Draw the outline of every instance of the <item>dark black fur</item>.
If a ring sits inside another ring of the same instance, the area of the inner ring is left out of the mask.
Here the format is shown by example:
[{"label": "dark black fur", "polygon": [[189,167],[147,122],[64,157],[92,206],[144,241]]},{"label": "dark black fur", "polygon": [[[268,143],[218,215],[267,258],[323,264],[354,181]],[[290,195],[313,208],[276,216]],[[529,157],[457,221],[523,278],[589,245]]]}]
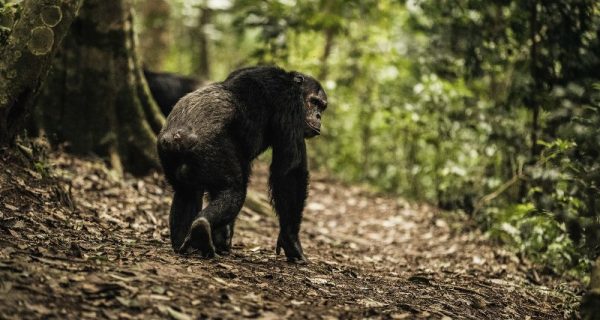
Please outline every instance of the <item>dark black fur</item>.
[{"label": "dark black fur", "polygon": [[[234,71],[225,81],[207,86],[184,97],[176,104],[159,136],[158,151],[167,178],[174,188],[175,193],[170,215],[171,239],[174,251],[185,251],[190,247],[198,248],[206,256],[212,256],[216,253],[229,251],[235,220],[244,202],[252,161],[270,146],[273,152],[269,181],[273,206],[279,217],[280,230],[277,242],[277,253],[282,247],[289,261],[305,261],[299,237],[300,224],[307,194],[308,175],[306,155],[305,138],[319,134],[321,113],[326,108],[326,96],[320,84],[311,77],[295,72],[288,72],[276,67],[253,67]],[[211,200],[207,207],[198,213],[202,205],[202,195],[206,190]],[[307,102],[310,96],[314,100],[316,95],[321,101],[318,107]],[[313,124],[312,131],[307,129],[308,113],[312,114]]]},{"label": "dark black fur", "polygon": [[154,72],[144,68],[143,71],[149,87],[151,94],[165,116],[169,114],[174,106],[180,98],[197,89],[200,84],[196,79],[186,77],[172,73],[160,72]]}]

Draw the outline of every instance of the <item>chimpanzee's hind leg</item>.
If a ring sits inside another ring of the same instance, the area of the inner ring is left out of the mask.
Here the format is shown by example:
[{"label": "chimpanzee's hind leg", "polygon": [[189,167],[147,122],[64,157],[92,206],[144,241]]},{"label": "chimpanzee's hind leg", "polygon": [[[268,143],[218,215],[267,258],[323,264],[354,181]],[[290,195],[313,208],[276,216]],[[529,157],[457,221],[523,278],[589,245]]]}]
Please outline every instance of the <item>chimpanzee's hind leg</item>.
[{"label": "chimpanzee's hind leg", "polygon": [[[234,233],[235,219],[232,222],[222,227],[212,229],[212,237],[213,243],[218,254],[227,254],[230,252],[232,245],[232,238]],[[214,197],[216,196],[213,194],[207,193],[207,203],[211,203],[211,196]]]},{"label": "chimpanzee's hind leg", "polygon": [[172,203],[169,217],[170,237],[173,250],[174,250],[178,253],[188,233],[195,218],[202,207],[202,200],[203,190],[188,190],[182,189],[180,190],[175,190]]},{"label": "chimpanzee's hind leg", "polygon": [[[242,207],[246,194],[245,184],[239,183],[227,189],[218,191],[212,191],[211,201],[208,206],[199,213],[197,218],[193,222],[188,234],[179,252],[185,252],[188,247],[198,248],[204,257],[213,257],[216,253],[216,249],[214,243],[212,229],[219,230],[218,235],[220,239],[225,232],[220,230],[225,228],[227,232],[227,226],[233,223]],[[230,245],[230,236],[226,241],[220,242],[221,248],[228,248]],[[229,235],[234,228],[229,228]]]}]

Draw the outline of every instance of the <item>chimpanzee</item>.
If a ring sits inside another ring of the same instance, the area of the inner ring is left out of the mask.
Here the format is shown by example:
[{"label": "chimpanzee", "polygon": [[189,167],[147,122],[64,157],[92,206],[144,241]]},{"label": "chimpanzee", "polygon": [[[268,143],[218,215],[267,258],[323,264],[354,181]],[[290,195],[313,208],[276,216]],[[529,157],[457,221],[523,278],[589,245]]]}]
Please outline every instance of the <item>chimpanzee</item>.
[{"label": "chimpanzee", "polygon": [[[252,161],[268,148],[272,147],[272,159],[269,182],[272,204],[279,218],[280,229],[276,247],[277,254],[283,249],[289,262],[306,263],[299,237],[299,231],[307,192],[308,176],[305,140],[320,134],[322,112],[327,108],[327,96],[319,82],[310,76],[297,72],[288,72],[276,66],[258,66],[236,70],[222,82],[209,85],[185,96],[175,105],[158,137],[158,152],[167,179],[174,188],[174,195],[169,218],[172,246],[175,251],[184,253],[190,248],[199,249],[203,256],[210,257],[230,251],[235,220],[244,202]],[[209,205],[201,210],[204,191],[209,193]]]},{"label": "chimpanzee", "polygon": [[201,84],[195,79],[171,73],[161,72],[154,72],[144,68],[143,72],[149,87],[151,94],[165,116],[169,114],[174,106],[180,98],[197,89]]}]

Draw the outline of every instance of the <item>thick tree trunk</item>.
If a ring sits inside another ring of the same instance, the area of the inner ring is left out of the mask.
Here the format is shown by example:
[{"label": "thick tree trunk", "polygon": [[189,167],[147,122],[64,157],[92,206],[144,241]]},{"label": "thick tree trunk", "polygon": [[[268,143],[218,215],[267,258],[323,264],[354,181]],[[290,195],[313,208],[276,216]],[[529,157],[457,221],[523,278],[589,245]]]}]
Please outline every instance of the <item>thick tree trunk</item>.
[{"label": "thick tree trunk", "polygon": [[2,11],[2,36],[0,36],[0,147],[10,144],[21,130],[25,116],[30,112],[41,85],[47,74],[54,56],[78,11],[82,0],[25,0],[20,5],[21,10],[18,15],[6,10]]},{"label": "thick tree trunk", "polygon": [[69,151],[80,154],[94,153],[107,158],[115,170],[119,172],[123,169],[136,174],[142,174],[159,165],[155,150],[156,140],[156,132],[163,126],[164,118],[151,97],[136,55],[132,19],[131,3],[126,0],[85,0],[80,13],[53,65],[54,69],[44,89],[44,94],[37,107],[36,122],[46,133],[53,144],[68,142]]}]

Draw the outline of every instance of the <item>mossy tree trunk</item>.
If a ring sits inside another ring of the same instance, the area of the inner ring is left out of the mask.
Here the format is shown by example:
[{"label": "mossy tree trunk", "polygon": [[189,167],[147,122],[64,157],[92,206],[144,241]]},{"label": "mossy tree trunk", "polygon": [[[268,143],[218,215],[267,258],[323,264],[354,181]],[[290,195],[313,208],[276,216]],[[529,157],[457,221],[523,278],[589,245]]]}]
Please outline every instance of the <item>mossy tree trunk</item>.
[{"label": "mossy tree trunk", "polygon": [[157,133],[164,123],[164,118],[149,92],[135,50],[135,39],[133,30],[131,2],[127,0],[85,0],[79,15],[73,24],[71,30],[53,64],[53,70],[44,88],[44,93],[39,100],[36,108],[36,124],[43,129],[53,144],[66,143],[68,151],[79,154],[95,154],[106,157],[116,171],[120,173],[124,169],[135,174],[143,174],[159,166],[155,149]]},{"label": "mossy tree trunk", "polygon": [[31,111],[35,99],[51,65],[52,60],[77,13],[82,1],[78,0],[26,0],[14,6],[10,7],[1,6],[0,12],[0,146],[6,146],[12,143],[15,137],[22,129],[25,116]]}]

